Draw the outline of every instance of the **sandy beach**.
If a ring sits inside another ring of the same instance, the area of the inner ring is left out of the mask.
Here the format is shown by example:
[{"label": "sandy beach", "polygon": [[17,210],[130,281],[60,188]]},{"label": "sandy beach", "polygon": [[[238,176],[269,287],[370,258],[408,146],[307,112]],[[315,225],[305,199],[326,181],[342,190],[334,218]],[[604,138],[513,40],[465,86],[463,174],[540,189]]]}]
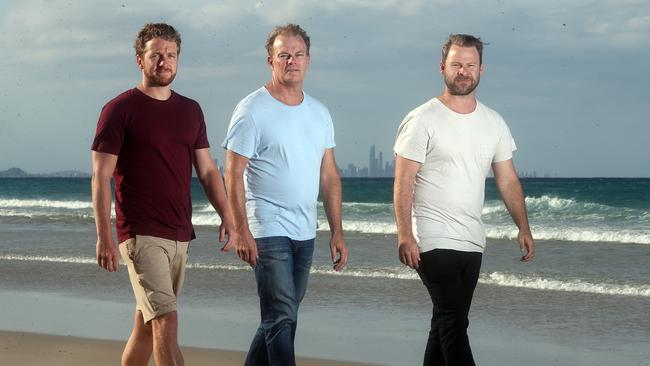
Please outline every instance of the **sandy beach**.
[{"label": "sandy beach", "polygon": [[[84,366],[88,365],[101,366],[111,366],[120,364],[120,356],[125,342],[110,340],[102,340],[65,336],[57,336],[32,333],[0,331],[0,358],[3,364],[9,365],[36,366],[46,365],[53,366]],[[203,365],[236,366],[242,365],[245,358],[245,352],[189,347],[182,347],[186,365],[199,366]],[[372,364],[366,364],[307,358],[298,358],[298,364],[306,366],[341,365],[354,365],[363,366]],[[154,365],[152,360],[149,365]]]}]

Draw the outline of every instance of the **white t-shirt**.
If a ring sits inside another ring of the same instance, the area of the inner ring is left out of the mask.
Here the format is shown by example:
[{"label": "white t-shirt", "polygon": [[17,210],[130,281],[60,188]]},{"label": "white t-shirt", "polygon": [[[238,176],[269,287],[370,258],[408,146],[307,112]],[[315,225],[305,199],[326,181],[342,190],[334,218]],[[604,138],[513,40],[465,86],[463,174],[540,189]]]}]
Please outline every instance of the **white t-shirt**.
[{"label": "white t-shirt", "polygon": [[249,227],[253,236],[257,238],[273,236],[286,236],[294,240],[307,240],[316,237],[317,219],[317,200],[319,192],[320,169],[325,150],[335,146],[333,124],[328,109],[317,100],[304,93],[304,99],[301,104],[294,106],[284,104],[274,98],[264,86],[242,99],[235,109],[222,147],[232,151],[249,159],[244,178],[246,193],[246,208]]},{"label": "white t-shirt", "polygon": [[412,215],[413,231],[421,251],[425,252],[436,248],[475,252],[483,252],[485,247],[485,236],[481,216],[484,200],[485,180],[493,162],[509,160],[516,147],[506,123],[498,113],[478,102],[475,110],[468,114],[457,113],[448,108],[436,97],[410,112],[399,126],[394,149],[395,153],[407,159],[422,163],[415,180]]}]

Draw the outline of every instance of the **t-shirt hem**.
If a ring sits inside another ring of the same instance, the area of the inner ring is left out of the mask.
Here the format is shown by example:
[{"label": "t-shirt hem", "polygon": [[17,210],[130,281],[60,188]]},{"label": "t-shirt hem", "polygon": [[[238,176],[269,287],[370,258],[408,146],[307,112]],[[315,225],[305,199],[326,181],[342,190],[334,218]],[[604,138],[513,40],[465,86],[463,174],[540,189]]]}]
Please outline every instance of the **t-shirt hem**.
[{"label": "t-shirt hem", "polygon": [[251,230],[251,233],[255,239],[259,239],[259,238],[279,236],[286,237],[290,238],[291,240],[300,241],[315,239],[317,233],[301,235],[290,234],[286,232],[267,232],[257,231]]},{"label": "t-shirt hem", "polygon": [[253,155],[253,153],[246,151],[242,151],[244,150],[230,143],[224,143],[226,144],[222,144],[222,146],[225,150],[229,150],[237,154],[247,158],[250,159]]},{"label": "t-shirt hem", "polygon": [[418,240],[418,244],[421,252],[427,252],[436,249],[446,249],[459,251],[466,252],[476,252],[483,253],[485,249],[485,244],[481,245],[467,240],[463,240],[451,238],[429,238],[425,240]]},{"label": "t-shirt hem", "polygon": [[493,163],[497,163],[502,162],[509,160],[511,160],[513,157],[512,153],[510,156],[506,157],[497,158],[495,157],[493,161]]},{"label": "t-shirt hem", "polygon": [[93,145],[91,148],[91,151],[97,151],[95,152],[105,153],[118,156],[120,151],[116,151],[109,149],[96,146]]},{"label": "t-shirt hem", "polygon": [[118,233],[118,240],[120,243],[126,240],[137,237],[135,235],[147,236],[151,236],[158,237],[164,239],[183,242],[188,242],[196,238],[193,229],[188,236],[178,236],[173,234],[160,232],[161,231],[148,231],[131,231],[123,233]]},{"label": "t-shirt hem", "polygon": [[397,148],[394,151],[395,154],[400,156],[409,160],[415,161],[422,164],[426,161],[424,156],[416,156],[415,154],[411,154],[410,152],[403,151]]}]

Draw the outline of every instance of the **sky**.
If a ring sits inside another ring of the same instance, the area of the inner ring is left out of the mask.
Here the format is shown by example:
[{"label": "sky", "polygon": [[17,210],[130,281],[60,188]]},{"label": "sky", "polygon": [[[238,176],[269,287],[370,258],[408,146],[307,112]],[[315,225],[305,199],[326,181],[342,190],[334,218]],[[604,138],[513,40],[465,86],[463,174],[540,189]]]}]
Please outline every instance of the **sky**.
[{"label": "sky", "polygon": [[35,174],[71,169],[90,172],[90,147],[101,107],[109,100],[140,82],[141,76],[135,61],[133,42],[139,29],[147,22],[167,22],[179,30],[183,38],[178,74],[172,87],[177,92],[198,101],[204,110],[212,154],[222,163],[224,154],[221,145],[235,103],[267,82],[270,77],[264,46],[266,37],[276,24],[299,23],[312,37],[311,62],[303,90],[325,104],[332,114],[336,135],[336,155],[339,166],[367,166],[370,145],[390,157],[396,131],[403,117],[412,109],[440,94],[444,86],[439,72],[440,48],[450,33],[476,34],[486,43],[483,59],[485,69],[477,94],[479,100],[500,113],[508,124],[519,148],[513,157],[519,172],[568,177],[650,177],[650,104],[647,97],[650,80],[650,7],[647,0],[574,1],[550,0],[544,2],[492,0],[476,1],[424,0],[275,0],[163,1],[0,0],[0,170],[18,167]]}]

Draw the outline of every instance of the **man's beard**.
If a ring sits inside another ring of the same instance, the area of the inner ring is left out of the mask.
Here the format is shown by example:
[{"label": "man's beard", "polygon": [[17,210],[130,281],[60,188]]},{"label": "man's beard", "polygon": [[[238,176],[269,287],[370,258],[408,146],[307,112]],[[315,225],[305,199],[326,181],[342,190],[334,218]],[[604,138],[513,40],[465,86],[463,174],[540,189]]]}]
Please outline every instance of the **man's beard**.
[{"label": "man's beard", "polygon": [[[449,77],[445,76],[445,83],[450,94],[452,95],[463,96],[468,95],[474,91],[479,84],[480,80],[480,74],[475,81],[471,76],[461,76]],[[468,80],[471,82],[466,86],[462,86],[457,82]]]},{"label": "man's beard", "polygon": [[171,84],[176,76],[176,72],[167,77],[157,76],[159,75],[147,73],[145,71],[145,78],[146,78],[149,85],[153,87],[165,87]]}]

